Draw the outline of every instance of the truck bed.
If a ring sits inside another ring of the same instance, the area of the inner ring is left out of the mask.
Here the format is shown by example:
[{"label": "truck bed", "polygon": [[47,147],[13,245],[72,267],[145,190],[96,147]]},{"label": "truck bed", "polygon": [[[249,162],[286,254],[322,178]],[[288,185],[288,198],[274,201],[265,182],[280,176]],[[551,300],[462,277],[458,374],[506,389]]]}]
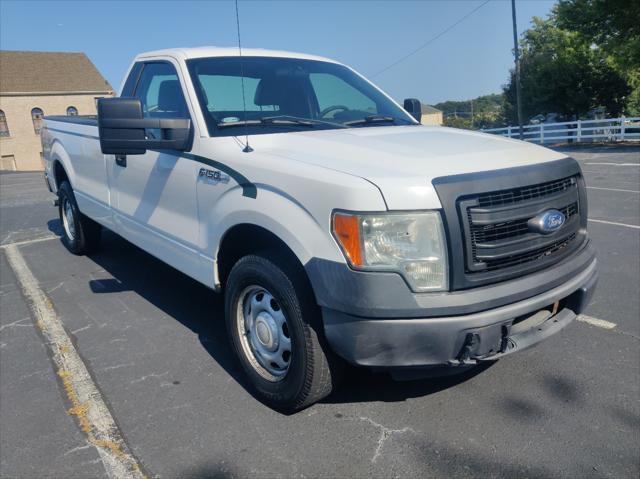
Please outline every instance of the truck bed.
[{"label": "truck bed", "polygon": [[58,171],[56,165],[61,166],[73,188],[79,208],[85,215],[98,220],[102,219],[107,227],[111,217],[108,184],[105,155],[102,154],[98,136],[98,123],[97,116],[45,116],[41,133],[45,163],[45,170],[48,177],[54,179],[52,187],[55,193],[59,186],[57,178]]},{"label": "truck bed", "polygon": [[97,115],[77,115],[73,116],[57,115],[51,115],[43,117],[45,120],[84,125],[93,126],[97,127],[98,125]]}]

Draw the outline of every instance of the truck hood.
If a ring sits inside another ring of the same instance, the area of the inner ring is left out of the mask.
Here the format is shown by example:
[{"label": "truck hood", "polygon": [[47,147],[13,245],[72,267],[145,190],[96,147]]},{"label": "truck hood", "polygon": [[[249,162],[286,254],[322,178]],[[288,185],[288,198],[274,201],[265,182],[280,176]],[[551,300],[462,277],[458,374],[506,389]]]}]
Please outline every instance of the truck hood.
[{"label": "truck hood", "polygon": [[328,168],[363,178],[375,184],[380,189],[389,210],[440,208],[440,203],[432,185],[432,180],[439,177],[529,165],[557,160],[567,156],[560,153],[529,143],[489,134],[449,128],[414,125],[410,126],[392,126],[310,131],[269,135],[258,135],[251,137],[251,144],[257,151]]}]

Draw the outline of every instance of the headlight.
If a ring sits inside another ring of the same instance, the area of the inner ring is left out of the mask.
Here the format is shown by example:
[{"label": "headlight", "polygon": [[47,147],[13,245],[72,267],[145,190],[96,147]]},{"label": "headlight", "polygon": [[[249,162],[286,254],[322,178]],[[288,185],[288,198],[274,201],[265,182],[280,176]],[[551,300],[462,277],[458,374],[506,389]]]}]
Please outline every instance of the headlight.
[{"label": "headlight", "polygon": [[405,214],[389,213],[367,214],[355,214],[340,212],[335,212],[333,216],[333,234],[353,268],[358,269],[396,271],[403,275],[414,291],[435,291],[448,289],[448,271],[446,245],[443,226],[440,214],[434,211]]}]

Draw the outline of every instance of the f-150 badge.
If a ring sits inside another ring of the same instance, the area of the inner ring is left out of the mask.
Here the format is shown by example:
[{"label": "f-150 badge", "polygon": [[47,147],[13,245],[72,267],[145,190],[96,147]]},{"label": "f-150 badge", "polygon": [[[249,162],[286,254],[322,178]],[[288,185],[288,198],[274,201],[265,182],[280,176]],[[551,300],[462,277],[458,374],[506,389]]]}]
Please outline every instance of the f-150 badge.
[{"label": "f-150 badge", "polygon": [[200,168],[198,176],[203,178],[210,179],[217,182],[223,182],[225,183],[229,181],[229,175],[218,170],[213,170],[202,168]]}]

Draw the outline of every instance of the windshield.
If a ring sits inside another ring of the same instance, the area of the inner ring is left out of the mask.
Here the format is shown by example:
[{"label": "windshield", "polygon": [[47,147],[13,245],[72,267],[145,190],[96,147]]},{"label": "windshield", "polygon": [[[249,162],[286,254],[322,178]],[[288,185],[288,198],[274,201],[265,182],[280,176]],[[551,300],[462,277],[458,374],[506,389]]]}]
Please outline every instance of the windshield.
[{"label": "windshield", "polygon": [[369,127],[385,125],[402,125],[415,124],[413,118],[374,87],[347,67],[333,63],[311,60],[271,57],[216,57],[187,60],[187,64],[211,136],[238,135],[238,127],[251,128],[251,134],[297,131],[313,128],[319,129]]}]

